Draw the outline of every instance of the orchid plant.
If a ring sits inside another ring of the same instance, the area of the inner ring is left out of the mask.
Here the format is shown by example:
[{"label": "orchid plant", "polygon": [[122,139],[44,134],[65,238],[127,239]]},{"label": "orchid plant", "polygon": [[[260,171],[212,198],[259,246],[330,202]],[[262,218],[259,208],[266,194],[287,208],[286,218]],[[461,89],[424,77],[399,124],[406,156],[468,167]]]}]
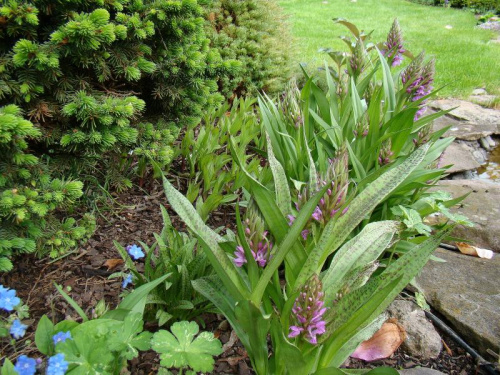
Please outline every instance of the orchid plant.
[{"label": "orchid plant", "polygon": [[[449,216],[448,207],[458,204],[459,200],[441,196],[439,204],[428,204],[434,195],[427,190],[446,174],[448,166],[441,165],[441,155],[454,139],[450,137],[443,137],[448,128],[432,131],[432,121],[449,112],[426,113],[426,103],[437,92],[433,90],[434,60],[426,58],[423,52],[415,57],[406,49],[399,22],[395,20],[384,43],[375,44],[370,42],[370,35],[361,31],[354,25],[343,19],[336,19],[335,22],[346,26],[351,33],[351,37],[340,37],[346,42],[349,52],[326,51],[334,64],[329,65],[325,63],[324,76],[306,76],[307,81],[301,91],[293,83],[277,103],[267,97],[260,97],[259,104],[262,122],[262,133],[260,147],[265,153],[266,137],[271,142],[274,156],[284,169],[288,185],[292,188],[292,199],[300,205],[308,190],[307,181],[317,175],[323,182],[327,173],[332,180],[331,161],[341,157],[347,164],[337,163],[336,179],[341,177],[347,185],[337,189],[339,193],[345,189],[349,192],[361,193],[374,180],[416,151],[426,145],[424,158],[408,177],[368,214],[355,231],[356,233],[369,223],[382,220],[405,220],[404,211],[391,209],[399,206],[414,210],[422,221],[429,214],[436,212]],[[316,209],[311,220],[318,222],[332,215],[324,211],[324,202],[331,198],[325,196]],[[418,231],[407,229],[402,234],[405,240],[414,241]],[[344,204],[348,196],[342,195],[339,207],[332,208],[333,213],[341,207],[348,209]],[[465,217],[454,217],[460,224],[472,225]],[[411,61],[404,69],[398,68],[404,58]],[[404,247],[398,246],[390,249],[402,254]],[[304,230],[311,230],[308,225]]]},{"label": "orchid plant", "polygon": [[[208,227],[189,201],[164,178],[164,188],[170,204],[197,237],[217,275],[194,280],[193,287],[209,299],[225,315],[245,347],[257,374],[328,374],[345,373],[339,368],[348,356],[380,327],[384,320],[383,311],[430,259],[433,252],[457,222],[466,222],[465,218],[454,216],[446,209],[458,201],[426,190],[445,174],[446,169],[435,166],[438,158],[452,139],[439,139],[447,129],[431,133],[430,122],[444,113],[422,116],[423,109],[432,89],[433,61],[427,62],[421,54],[402,72],[391,73],[404,56],[413,57],[405,50],[398,23],[394,23],[386,42],[378,46],[368,43],[368,36],[343,19],[337,21],[349,27],[355,40],[345,39],[352,51],[347,54],[330,53],[337,65],[337,69],[326,66],[326,90],[321,89],[313,77],[309,77],[302,91],[292,86],[276,106],[268,97],[259,100],[262,137],[257,142],[270,167],[250,170],[236,143],[229,139],[232,156],[244,176],[246,212],[243,219],[236,205],[236,237],[223,237]],[[431,227],[423,222],[424,217],[436,211],[447,212],[448,221]],[[384,369],[384,374],[398,373],[394,370]],[[381,70],[382,82],[376,79]]]},{"label": "orchid plant", "polygon": [[[404,182],[415,169],[424,162],[429,146],[424,145],[388,168],[362,190],[353,190],[333,215],[325,215],[323,222],[317,223],[315,211],[332,196],[339,197],[339,191],[345,191],[345,184],[338,184],[342,179],[334,173],[326,174],[327,182],[319,184],[317,174],[307,182],[311,192],[290,221],[293,203],[284,168],[274,156],[272,142],[267,142],[268,154],[274,182],[274,188],[266,187],[250,174],[235,152],[235,159],[246,174],[248,190],[254,204],[247,211],[247,218],[242,220],[238,208],[236,212],[237,234],[236,242],[222,237],[207,226],[188,200],[164,178],[164,188],[171,206],[197,236],[218,277],[208,277],[193,281],[194,288],[211,300],[228,320],[247,350],[255,371],[259,374],[320,374],[324,371],[335,371],[363,340],[368,339],[383,323],[381,314],[397,295],[413,278],[425,264],[442,239],[446,236],[453,224],[445,224],[435,234],[407,247],[405,254],[382,266],[378,259],[385,249],[395,247],[406,225],[396,220],[386,220],[367,224],[356,236],[352,232],[376,207]],[[310,235],[302,236],[304,229],[312,220],[314,225]],[[269,353],[268,339],[273,349]]]}]

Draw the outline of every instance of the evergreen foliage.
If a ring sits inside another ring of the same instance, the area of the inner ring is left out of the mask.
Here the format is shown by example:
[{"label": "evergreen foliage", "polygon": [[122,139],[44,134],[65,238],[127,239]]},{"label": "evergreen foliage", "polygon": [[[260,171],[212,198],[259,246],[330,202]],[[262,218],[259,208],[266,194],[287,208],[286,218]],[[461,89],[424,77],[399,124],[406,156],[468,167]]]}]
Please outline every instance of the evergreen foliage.
[{"label": "evergreen foliage", "polygon": [[37,157],[28,152],[28,144],[26,140],[40,138],[41,132],[29,121],[24,119],[19,108],[13,104],[5,107],[0,107],[0,271],[9,271],[13,266],[9,258],[17,253],[30,253],[39,248],[41,252],[50,252],[51,257],[56,257],[70,248],[75,246],[77,242],[93,231],[93,218],[86,217],[80,225],[76,225],[76,219],[68,218],[61,223],[53,214],[57,209],[70,207],[82,194],[82,183],[78,181],[51,179],[49,175]]},{"label": "evergreen foliage", "polygon": [[[134,158],[152,157],[164,167],[172,160],[171,144],[177,134],[176,128],[198,121],[201,113],[207,106],[218,103],[223,97],[217,92],[217,81],[220,76],[235,69],[238,63],[232,61],[223,61],[217,50],[212,48],[204,30],[203,10],[196,0],[98,0],[59,1],[37,0],[8,0],[0,10],[0,104],[17,103],[43,132],[36,150],[52,154],[53,158],[90,159],[97,164],[114,155],[134,160],[133,166],[145,166]],[[113,167],[117,163],[108,163],[105,169]]]},{"label": "evergreen foliage", "polygon": [[483,13],[489,11],[493,11],[500,14],[500,0],[447,0],[449,1],[441,0],[410,0],[413,2],[419,3],[427,5],[437,5],[435,6],[444,5],[448,5],[454,8],[470,8],[476,12]]},{"label": "evergreen foliage", "polygon": [[213,46],[218,48],[223,59],[236,59],[241,63],[241,67],[236,73],[224,76],[219,82],[221,91],[228,97],[234,94],[240,97],[246,94],[254,94],[261,90],[270,93],[280,93],[292,74],[293,49],[291,43],[291,34],[280,7],[276,0],[214,0],[207,8],[207,14],[208,30]]}]

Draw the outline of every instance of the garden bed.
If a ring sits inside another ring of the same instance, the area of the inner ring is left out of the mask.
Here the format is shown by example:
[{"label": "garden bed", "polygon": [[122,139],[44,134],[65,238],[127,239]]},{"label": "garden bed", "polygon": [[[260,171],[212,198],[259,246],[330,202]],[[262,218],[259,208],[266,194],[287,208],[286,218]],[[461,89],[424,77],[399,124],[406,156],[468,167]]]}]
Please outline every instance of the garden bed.
[{"label": "garden bed", "polygon": [[[17,353],[13,353],[13,347],[6,342],[0,348],[1,353],[13,359],[22,354],[34,357],[40,356],[33,344],[35,323],[45,314],[55,321],[69,318],[79,320],[78,315],[59,294],[54,287],[54,282],[70,289],[69,294],[83,309],[89,316],[93,316],[93,309],[103,297],[109,307],[114,308],[120,300],[121,286],[121,279],[108,279],[109,275],[119,270],[121,266],[109,270],[105,264],[107,260],[121,258],[113,244],[113,239],[125,245],[135,243],[139,240],[149,244],[153,241],[153,232],[160,232],[163,225],[159,208],[160,204],[168,207],[162,186],[156,182],[144,189],[137,188],[117,196],[109,214],[99,218],[97,230],[88,243],[77,251],[58,261],[40,260],[33,256],[17,259],[15,270],[0,277],[0,284],[16,287],[19,297],[30,307],[30,326],[25,337],[17,345],[30,343]],[[405,369],[419,366],[432,368],[451,375],[475,374],[477,368],[472,357],[459,347],[448,337],[442,335],[446,347],[436,359],[423,361],[407,355],[400,349],[390,358],[370,363],[352,359],[347,363],[350,368],[372,368],[383,366]],[[216,363],[214,374],[252,374],[250,362],[244,348],[234,335],[222,315],[206,314],[203,318],[207,330],[212,331],[222,342],[224,351]],[[130,362],[129,371],[133,374],[155,374],[159,366],[159,358],[155,352],[149,350]],[[213,213],[210,223],[211,227],[232,226],[232,213],[224,209]],[[171,217],[175,226],[182,231],[183,225],[172,212]],[[147,329],[154,331],[156,327],[150,324]]]}]

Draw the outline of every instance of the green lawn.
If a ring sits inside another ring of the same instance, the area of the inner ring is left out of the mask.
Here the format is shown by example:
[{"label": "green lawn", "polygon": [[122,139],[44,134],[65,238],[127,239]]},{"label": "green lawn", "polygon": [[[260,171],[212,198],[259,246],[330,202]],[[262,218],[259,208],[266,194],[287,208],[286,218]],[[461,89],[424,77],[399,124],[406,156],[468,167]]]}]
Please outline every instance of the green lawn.
[{"label": "green lawn", "polygon": [[[355,23],[359,28],[368,32],[374,30],[372,41],[380,42],[384,40],[394,18],[398,18],[402,28],[407,49],[416,55],[422,49],[436,58],[436,87],[447,85],[439,94],[444,97],[468,97],[474,88],[485,87],[490,93],[500,94],[500,44],[489,41],[496,35],[492,32],[475,28],[476,22],[474,15],[467,11],[425,6],[402,0],[358,0],[354,2],[350,0],[280,0],[281,4],[289,16],[300,54],[300,61],[316,66],[321,65],[326,56],[317,52],[320,47],[329,47],[337,49],[346,49],[346,45],[336,37],[349,34],[347,29],[332,22],[332,18],[341,17]],[[445,28],[448,24],[452,29]]]}]

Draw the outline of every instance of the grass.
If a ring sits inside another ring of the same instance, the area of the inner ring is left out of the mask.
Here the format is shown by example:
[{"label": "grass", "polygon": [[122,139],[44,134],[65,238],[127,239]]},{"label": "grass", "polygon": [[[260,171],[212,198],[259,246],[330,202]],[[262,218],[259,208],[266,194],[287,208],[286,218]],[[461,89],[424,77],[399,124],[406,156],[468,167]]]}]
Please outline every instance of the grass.
[{"label": "grass", "polygon": [[337,36],[349,34],[347,29],[332,22],[332,18],[345,18],[367,32],[374,30],[371,41],[376,42],[384,41],[394,18],[398,18],[403,31],[406,48],[416,55],[422,50],[436,58],[436,75],[435,88],[445,86],[439,95],[443,97],[467,98],[473,89],[483,87],[491,94],[500,94],[500,44],[490,41],[497,36],[494,32],[475,28],[477,20],[470,11],[420,5],[404,0],[280,0],[281,5],[289,16],[300,54],[301,61],[311,66],[319,66],[327,56],[318,52],[318,48],[325,47],[346,50],[346,46]]}]

